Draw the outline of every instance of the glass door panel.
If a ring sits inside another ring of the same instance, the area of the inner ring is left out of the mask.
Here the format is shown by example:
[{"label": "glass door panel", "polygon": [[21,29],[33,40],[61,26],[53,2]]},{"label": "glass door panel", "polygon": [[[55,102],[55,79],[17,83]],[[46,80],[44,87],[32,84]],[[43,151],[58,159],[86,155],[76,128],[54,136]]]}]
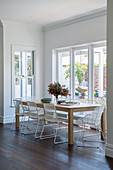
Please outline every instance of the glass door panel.
[{"label": "glass door panel", "polygon": [[20,79],[21,78],[15,77],[14,81],[15,87],[15,98],[20,98],[21,96],[21,84],[20,86],[21,82],[20,84]]},{"label": "glass door panel", "polygon": [[58,56],[58,80],[61,85],[65,85],[69,90],[70,88],[70,52],[68,51],[64,52],[62,52],[60,53],[59,51]]},{"label": "glass door panel", "polygon": [[21,73],[21,61],[20,52],[15,52],[14,59],[14,64],[15,72],[15,76],[19,76]]},{"label": "glass door panel", "polygon": [[32,74],[32,54],[31,53],[27,53],[27,76],[31,76]]},{"label": "glass door panel", "polygon": [[78,98],[88,99],[88,49],[80,49],[82,50],[78,50],[74,51],[75,67],[75,75],[74,73],[75,77],[75,98],[79,99]]},{"label": "glass door panel", "polygon": [[27,95],[28,97],[32,96],[32,86],[33,82],[32,81],[33,79],[32,78],[28,78],[27,81]]},{"label": "glass door panel", "polygon": [[94,100],[98,100],[100,98],[98,97],[106,98],[106,80],[107,76],[106,78],[107,72],[106,74],[107,68],[107,58],[106,47],[96,47],[98,48],[94,48]]}]

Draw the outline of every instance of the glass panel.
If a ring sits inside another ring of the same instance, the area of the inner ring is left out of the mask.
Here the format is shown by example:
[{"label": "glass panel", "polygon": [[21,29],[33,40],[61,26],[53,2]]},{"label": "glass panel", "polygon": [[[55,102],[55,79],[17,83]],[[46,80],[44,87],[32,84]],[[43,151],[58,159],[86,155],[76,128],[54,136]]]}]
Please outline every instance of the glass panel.
[{"label": "glass panel", "polygon": [[106,78],[107,73],[106,75],[107,67],[106,69],[107,63],[107,58],[106,47],[97,47],[99,48],[94,48],[94,100],[98,100],[100,96],[101,97],[107,98],[106,97],[106,79],[107,77]]},{"label": "glass panel", "polygon": [[26,75],[26,53],[24,52],[22,52],[21,61],[22,67],[21,72],[23,77],[27,76]]},{"label": "glass panel", "polygon": [[70,88],[70,52],[69,51],[67,52],[58,53],[58,60],[59,64],[58,73],[59,81],[61,85],[65,85],[69,90]]},{"label": "glass panel", "polygon": [[21,97],[26,97],[26,89],[27,91],[26,86],[26,80],[27,79],[23,78],[21,80]]},{"label": "glass panel", "polygon": [[15,86],[15,98],[17,98],[21,97],[21,93],[20,92],[21,89],[20,86],[21,88],[20,83],[20,79],[19,78],[15,78],[14,82]]},{"label": "glass panel", "polygon": [[31,53],[26,53],[27,57],[27,76],[31,76],[32,74],[32,58]]},{"label": "glass panel", "polygon": [[20,74],[21,70],[20,59],[20,52],[15,52],[14,57],[14,64],[15,72],[15,76],[19,76],[21,73]]},{"label": "glass panel", "polygon": [[74,51],[75,63],[75,98],[79,98],[88,99],[88,49],[84,49],[80,50]]},{"label": "glass panel", "polygon": [[32,96],[32,78],[28,78],[27,85],[27,95],[28,97]]}]

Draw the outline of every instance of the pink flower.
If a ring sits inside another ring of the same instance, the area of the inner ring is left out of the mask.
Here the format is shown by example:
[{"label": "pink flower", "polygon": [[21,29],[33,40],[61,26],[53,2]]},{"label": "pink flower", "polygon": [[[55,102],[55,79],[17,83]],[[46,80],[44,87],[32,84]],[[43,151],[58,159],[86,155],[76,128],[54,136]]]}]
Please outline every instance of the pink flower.
[{"label": "pink flower", "polygon": [[63,93],[63,90],[61,90],[61,93]]}]

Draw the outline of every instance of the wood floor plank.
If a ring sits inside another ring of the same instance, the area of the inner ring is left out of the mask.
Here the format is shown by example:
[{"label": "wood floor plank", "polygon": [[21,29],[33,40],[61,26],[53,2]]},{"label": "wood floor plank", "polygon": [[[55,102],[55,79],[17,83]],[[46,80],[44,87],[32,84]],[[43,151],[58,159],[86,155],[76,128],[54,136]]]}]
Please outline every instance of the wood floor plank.
[{"label": "wood floor plank", "polygon": [[105,150],[104,152],[105,145],[101,144],[102,148],[102,152],[96,149],[76,148],[76,144],[72,147],[68,147],[68,143],[58,145],[54,145],[53,143],[53,139],[39,141],[41,140],[37,139],[36,141],[33,135],[24,135],[26,136],[21,135],[19,131],[14,131],[10,133],[10,124],[3,125],[5,126],[0,125],[0,170],[36,170],[78,170],[86,170],[84,169],[91,170],[106,170],[113,169],[113,159],[105,157]]}]

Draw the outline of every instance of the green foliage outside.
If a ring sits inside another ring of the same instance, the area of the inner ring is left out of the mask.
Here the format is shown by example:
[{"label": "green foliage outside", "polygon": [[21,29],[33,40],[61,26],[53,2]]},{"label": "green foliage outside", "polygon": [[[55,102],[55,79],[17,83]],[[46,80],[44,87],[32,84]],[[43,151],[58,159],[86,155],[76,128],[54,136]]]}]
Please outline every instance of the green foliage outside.
[{"label": "green foliage outside", "polygon": [[[87,65],[84,65],[76,63],[75,66],[75,76],[77,77],[79,84],[80,85],[82,81],[82,78],[85,77],[85,69],[89,68],[88,67],[88,63]],[[64,76],[65,74],[65,79],[67,80],[70,76],[70,68],[69,68],[65,71]],[[97,66],[95,63],[94,67],[99,67],[98,63]],[[67,65],[68,68],[70,65]]]},{"label": "green foliage outside", "polygon": [[[84,78],[85,76],[84,71],[85,73],[84,69],[88,68],[88,65],[85,65],[75,64],[75,75],[77,78],[80,85],[82,81],[83,76]],[[70,68],[69,68],[65,71],[64,76],[65,74],[65,79],[67,80],[70,76]]]}]

